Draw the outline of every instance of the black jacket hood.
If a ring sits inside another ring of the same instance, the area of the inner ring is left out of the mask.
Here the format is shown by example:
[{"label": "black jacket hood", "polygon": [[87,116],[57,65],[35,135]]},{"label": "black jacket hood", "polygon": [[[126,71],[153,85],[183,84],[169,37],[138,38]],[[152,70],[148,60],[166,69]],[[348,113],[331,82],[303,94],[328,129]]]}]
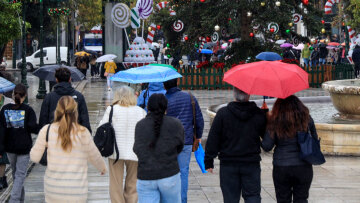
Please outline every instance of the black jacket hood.
[{"label": "black jacket hood", "polygon": [[248,120],[253,116],[255,112],[260,111],[255,102],[230,102],[227,106],[227,107],[231,113],[241,120]]},{"label": "black jacket hood", "polygon": [[72,94],[76,91],[75,90],[72,86],[71,83],[67,82],[61,82],[54,86],[54,90],[57,94],[62,96],[65,95],[74,95]]}]

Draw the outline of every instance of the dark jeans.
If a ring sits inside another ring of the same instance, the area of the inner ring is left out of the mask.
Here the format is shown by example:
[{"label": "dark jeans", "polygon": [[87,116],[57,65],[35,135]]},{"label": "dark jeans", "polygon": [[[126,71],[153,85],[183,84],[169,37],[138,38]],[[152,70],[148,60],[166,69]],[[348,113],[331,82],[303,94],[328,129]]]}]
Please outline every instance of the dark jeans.
[{"label": "dark jeans", "polygon": [[312,165],[302,165],[300,166],[273,166],[273,179],[275,188],[277,203],[291,203],[293,198],[293,203],[308,203],[309,191],[313,176],[313,170]]},{"label": "dark jeans", "polygon": [[91,65],[91,76],[98,75],[99,73],[99,66],[97,65]]},{"label": "dark jeans", "polygon": [[86,77],[87,69],[79,69],[81,73],[82,72],[84,75],[86,79]]},{"label": "dark jeans", "polygon": [[260,194],[261,190],[261,184],[260,177],[261,171],[259,163],[253,163],[231,164],[225,163],[220,165],[220,184],[224,199],[224,203],[239,203],[241,194],[244,199],[245,203],[261,203],[261,198]]},{"label": "dark jeans", "polygon": [[355,75],[355,79],[356,78],[360,75],[360,63],[356,63],[354,69],[355,69],[354,71]]}]

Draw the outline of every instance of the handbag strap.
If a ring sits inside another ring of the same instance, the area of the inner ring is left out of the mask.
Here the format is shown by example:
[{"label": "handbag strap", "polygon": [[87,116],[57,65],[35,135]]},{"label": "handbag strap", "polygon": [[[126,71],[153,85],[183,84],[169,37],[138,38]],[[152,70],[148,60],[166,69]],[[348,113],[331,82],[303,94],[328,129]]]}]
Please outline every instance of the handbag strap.
[{"label": "handbag strap", "polygon": [[113,105],[111,105],[111,109],[109,117],[109,123],[111,124],[112,123],[113,111]]},{"label": "handbag strap", "polygon": [[192,107],[193,121],[194,136],[194,140],[196,140],[196,114],[195,105],[195,101],[194,97],[190,91],[189,93],[191,100]]},{"label": "handbag strap", "polygon": [[50,131],[51,124],[49,124],[47,129],[46,138],[46,143],[48,143],[49,129]]}]

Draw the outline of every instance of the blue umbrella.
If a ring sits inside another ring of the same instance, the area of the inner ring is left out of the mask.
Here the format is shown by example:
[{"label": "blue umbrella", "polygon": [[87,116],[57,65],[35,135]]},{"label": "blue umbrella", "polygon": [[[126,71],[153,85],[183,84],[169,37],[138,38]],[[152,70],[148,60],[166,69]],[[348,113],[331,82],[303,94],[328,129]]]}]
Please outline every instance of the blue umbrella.
[{"label": "blue umbrella", "polygon": [[211,54],[214,52],[212,50],[208,49],[201,49],[201,52],[199,53],[206,54]]},{"label": "blue umbrella", "polygon": [[267,61],[271,61],[282,60],[282,57],[278,54],[274,52],[262,52],[256,56],[256,59]]},{"label": "blue umbrella", "polygon": [[15,87],[15,84],[14,84],[11,82],[7,80],[2,77],[0,77],[0,93],[2,94],[6,92],[12,91]]},{"label": "blue umbrella", "polygon": [[133,83],[139,83],[160,82],[164,82],[173,79],[182,77],[182,75],[177,72],[172,66],[163,64],[148,64],[150,65],[143,66],[122,71],[120,71],[111,77],[110,80],[122,82]]}]

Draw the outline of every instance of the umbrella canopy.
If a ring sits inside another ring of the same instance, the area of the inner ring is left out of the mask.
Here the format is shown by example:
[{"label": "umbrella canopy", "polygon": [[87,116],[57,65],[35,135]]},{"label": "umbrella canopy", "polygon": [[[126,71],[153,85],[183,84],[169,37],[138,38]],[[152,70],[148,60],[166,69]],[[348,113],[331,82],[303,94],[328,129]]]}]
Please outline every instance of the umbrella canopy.
[{"label": "umbrella canopy", "polygon": [[201,49],[201,52],[199,53],[206,54],[211,54],[214,52],[212,50],[208,49]]},{"label": "umbrella canopy", "polygon": [[300,43],[302,44],[297,45],[299,46],[293,47],[293,49],[300,50],[304,49],[304,44]]},{"label": "umbrella canopy", "polygon": [[96,51],[88,50],[84,50],[85,52],[95,56],[98,56],[98,53]]},{"label": "umbrella canopy", "polygon": [[204,49],[206,49],[214,47],[216,44],[217,43],[209,42],[204,44]]},{"label": "umbrella canopy", "polygon": [[336,49],[338,47],[330,46],[326,46],[327,49]]},{"label": "umbrella canopy", "polygon": [[282,60],[282,57],[278,54],[274,52],[263,52],[259,53],[256,57],[256,59],[267,61],[271,61]]},{"label": "umbrella canopy", "polygon": [[182,77],[182,75],[177,72],[175,68],[174,69],[171,65],[159,64],[150,64],[148,65],[129,69],[122,71],[120,71],[111,77],[110,80],[122,82],[133,83],[139,83],[160,82],[164,82],[173,79]]},{"label": "umbrella canopy", "polygon": [[285,43],[281,45],[280,46],[280,47],[285,48],[289,47],[293,47],[293,45],[289,43]]},{"label": "umbrella canopy", "polygon": [[84,51],[79,51],[81,52],[76,52],[75,55],[78,56],[90,56],[91,54]]},{"label": "umbrella canopy", "polygon": [[329,45],[327,46],[339,46],[341,44],[337,42],[331,42],[327,44]]},{"label": "umbrella canopy", "polygon": [[286,40],[277,40],[275,43],[280,45],[285,43]]},{"label": "umbrella canopy", "polygon": [[107,54],[102,56],[98,58],[97,58],[96,62],[100,63],[101,62],[106,62],[114,59],[118,57],[117,56],[113,54]]},{"label": "umbrella canopy", "polygon": [[221,45],[221,49],[226,49],[228,47],[228,43],[225,43]]},{"label": "umbrella canopy", "polygon": [[2,77],[0,77],[0,94],[2,94],[6,92],[12,91],[15,88],[15,84],[14,84],[11,82]]},{"label": "umbrella canopy", "polygon": [[66,68],[70,70],[71,74],[71,78],[73,82],[79,81],[83,80],[85,76],[76,68],[63,65],[58,65],[58,64],[56,65],[50,65],[44,66],[40,68],[33,72],[33,74],[41,79],[51,81],[56,81],[55,75],[55,71],[59,68]]},{"label": "umbrella canopy", "polygon": [[298,66],[293,64],[289,64],[277,61],[260,61],[236,66],[225,73],[223,81],[224,81],[236,87],[249,94],[277,97],[278,98],[285,98],[299,91],[309,88],[308,78],[308,74],[302,69]]},{"label": "umbrella canopy", "polygon": [[[341,42],[341,46],[345,46],[346,45],[344,41],[342,44]],[[349,46],[353,44],[349,42]]]}]

